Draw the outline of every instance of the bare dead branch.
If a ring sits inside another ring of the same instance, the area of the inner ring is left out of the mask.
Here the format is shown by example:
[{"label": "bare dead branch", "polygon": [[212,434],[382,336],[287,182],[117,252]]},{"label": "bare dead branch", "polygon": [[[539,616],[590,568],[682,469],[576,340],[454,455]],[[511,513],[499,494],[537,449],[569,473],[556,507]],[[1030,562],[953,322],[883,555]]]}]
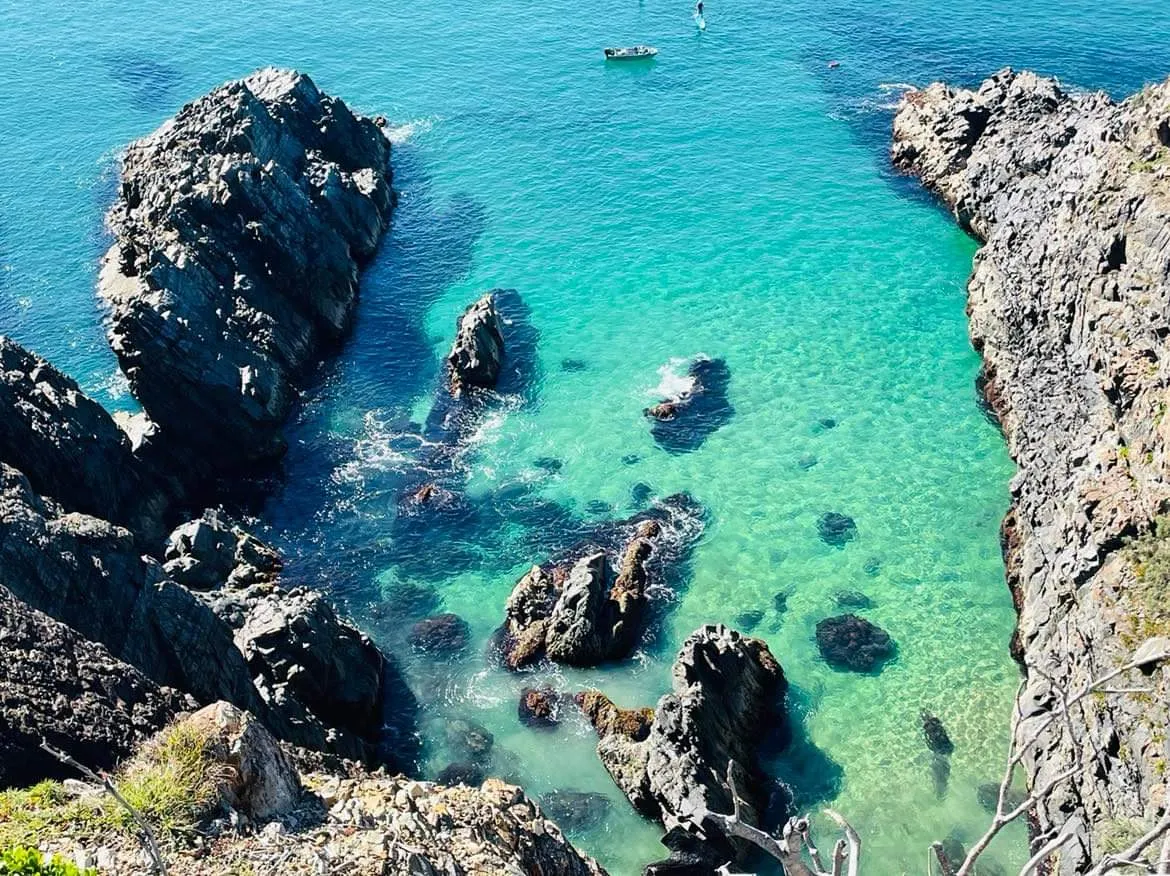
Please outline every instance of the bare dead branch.
[{"label": "bare dead branch", "polygon": [[1100,876],[1118,867],[1130,865],[1143,867],[1149,870],[1155,869],[1150,862],[1142,860],[1143,852],[1161,838],[1168,836],[1163,842],[1161,854],[1157,866],[1158,872],[1166,872],[1163,868],[1170,866],[1166,859],[1170,857],[1167,853],[1170,849],[1170,813],[1169,809],[1157,824],[1125,850],[1115,854],[1106,854],[1086,876]]},{"label": "bare dead branch", "polygon": [[846,819],[834,810],[826,808],[823,812],[841,827],[844,833],[848,848],[848,876],[858,876],[861,850],[861,838]]},{"label": "bare dead branch", "polygon": [[[930,847],[939,865],[942,876],[954,876],[954,865],[941,842],[935,841]],[[928,859],[928,872],[929,870],[929,857]]]},{"label": "bare dead branch", "polygon": [[167,876],[167,868],[151,826],[137,809],[124,798],[107,775],[98,773],[76,760],[67,753],[48,744],[47,740],[42,739],[40,745],[42,749],[60,762],[77,770],[92,782],[101,786],[130,816],[139,829],[139,839],[150,859],[156,872],[162,876]]}]

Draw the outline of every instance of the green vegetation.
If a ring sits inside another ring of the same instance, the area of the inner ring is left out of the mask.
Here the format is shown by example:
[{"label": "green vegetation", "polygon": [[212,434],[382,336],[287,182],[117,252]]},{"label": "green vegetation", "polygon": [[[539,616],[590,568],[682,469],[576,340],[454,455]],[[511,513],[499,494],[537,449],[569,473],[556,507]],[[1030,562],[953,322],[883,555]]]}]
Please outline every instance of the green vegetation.
[{"label": "green vegetation", "polygon": [[1126,849],[1147,832],[1149,826],[1139,819],[1125,818],[1101,822],[1095,826],[1096,842],[1101,851],[1105,853],[1116,853]]},{"label": "green vegetation", "polygon": [[[180,725],[162,733],[111,778],[119,792],[153,827],[161,842],[192,830],[216,806],[223,766],[213,762],[205,753],[206,739],[188,725]],[[30,788],[0,792],[0,847],[34,846],[48,839],[84,835],[91,838],[109,831],[134,831],[133,820],[129,813],[107,794],[103,793],[79,799],[70,796],[58,782],[44,782]]]},{"label": "green vegetation", "polygon": [[1151,531],[1130,542],[1127,555],[1138,581],[1130,594],[1133,598],[1134,607],[1140,614],[1139,629],[1134,630],[1140,638],[1170,630],[1170,515],[1156,517]]},{"label": "green vegetation", "polygon": [[81,870],[74,864],[55,855],[47,864],[39,851],[23,847],[12,847],[0,852],[0,876],[97,876],[93,869]]}]

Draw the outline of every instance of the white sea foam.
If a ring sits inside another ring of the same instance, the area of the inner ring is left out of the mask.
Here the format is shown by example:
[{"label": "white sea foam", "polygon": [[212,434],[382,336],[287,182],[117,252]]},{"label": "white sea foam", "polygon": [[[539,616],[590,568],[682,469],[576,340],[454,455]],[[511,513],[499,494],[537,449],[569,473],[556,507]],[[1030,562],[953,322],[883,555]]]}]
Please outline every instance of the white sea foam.
[{"label": "white sea foam", "polygon": [[361,484],[368,475],[402,470],[412,459],[414,455],[406,450],[416,450],[425,444],[421,436],[413,433],[392,430],[381,418],[381,411],[367,411],[363,417],[363,434],[354,441],[353,456],[336,467],[331,477],[337,483]]},{"label": "white sea foam", "polygon": [[[660,398],[674,398],[693,389],[695,380],[686,373],[693,358],[675,357],[657,370],[661,380],[656,387],[648,390],[647,394]],[[706,358],[702,355],[694,358]]]},{"label": "white sea foam", "polygon": [[399,145],[405,143],[419,134],[424,134],[432,129],[436,121],[439,121],[438,117],[425,117],[395,125],[390,125],[383,129],[384,136],[394,145]]}]

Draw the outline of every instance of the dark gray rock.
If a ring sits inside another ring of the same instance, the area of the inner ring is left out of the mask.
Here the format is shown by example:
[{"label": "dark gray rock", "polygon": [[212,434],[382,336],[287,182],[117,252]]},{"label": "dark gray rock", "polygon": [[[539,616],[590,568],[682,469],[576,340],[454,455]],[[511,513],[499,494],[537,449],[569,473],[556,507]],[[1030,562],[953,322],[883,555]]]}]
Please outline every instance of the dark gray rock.
[{"label": "dark gray rock", "polygon": [[763,641],[744,637],[723,626],[705,626],[686,639],[672,668],[672,691],[660,699],[645,737],[637,739],[638,721],[618,722],[614,716],[629,715],[641,717],[637,712],[616,709],[603,698],[594,697],[593,708],[587,710],[600,735],[598,753],[614,780],[641,813],[660,819],[668,832],[677,827],[702,839],[702,844],[724,853],[733,847],[716,822],[709,818],[709,812],[730,813],[733,805],[726,778],[729,764],[734,762],[744,775],[748,798],[742,801],[744,818],[755,824],[764,801],[755,797],[764,783],[758,780],[757,747],[762,738],[761,727],[779,728],[785,720],[782,704],[787,684],[782,670]]},{"label": "dark gray rock", "polygon": [[440,784],[449,786],[462,784],[471,787],[478,787],[485,780],[485,774],[482,765],[470,762],[453,762],[440,771],[436,777],[435,781]]},{"label": "dark gray rock", "polygon": [[680,393],[644,410],[644,415],[652,421],[651,433],[661,447],[672,453],[683,453],[698,449],[710,435],[732,420],[735,411],[728,398],[731,371],[724,360],[700,357],[693,361],[688,369],[689,386]]},{"label": "dark gray rock", "polygon": [[679,493],[626,520],[604,525],[595,541],[570,550],[567,555],[531,569],[515,587],[505,606],[506,618],[501,636],[504,665],[515,670],[546,658],[565,664],[585,667],[630,656],[644,631],[650,588],[664,587],[702,532],[702,509],[687,496]]},{"label": "dark gray rock", "polygon": [[847,614],[821,620],[816,626],[816,641],[822,657],[832,666],[859,672],[869,672],[880,671],[884,664],[896,656],[896,646],[888,633],[869,621],[852,614]]},{"label": "dark gray rock", "polygon": [[[1128,536],[1145,531],[1170,500],[1165,415],[1170,314],[1170,207],[1165,196],[1168,167],[1166,108],[1170,85],[1152,85],[1121,103],[1100,92],[1067,91],[1053,80],[1005,69],[971,91],[937,83],[904,96],[894,121],[893,161],[940,195],[960,223],[982,242],[967,289],[972,343],[984,358],[979,392],[1001,428],[1017,468],[1002,534],[1007,580],[1019,618],[1011,650],[1029,674],[1020,699],[1025,733],[1049,719],[1058,701],[1050,689],[1079,690],[1091,679],[1126,661],[1132,648],[1152,632],[1140,619],[1150,617],[1124,546]],[[1102,857],[1099,824],[1149,817],[1148,802],[1164,788],[1163,766],[1166,762],[1167,680],[1160,673],[1151,697],[1111,696],[1068,722],[1052,721],[1024,761],[1027,786],[1039,788],[1075,766],[1082,751],[1125,751],[1058,783],[1036,809],[1033,830],[1048,836],[1070,823],[1074,839],[1060,850],[1058,873],[1070,876]]]},{"label": "dark gray rock", "polygon": [[158,429],[156,444],[164,456],[180,461],[195,485],[210,471],[241,471],[283,453],[281,429],[295,398],[296,381],[349,327],[356,302],[358,265],[372,256],[389,219],[393,198],[390,186],[389,143],[373,121],[353,114],[340,100],[321,93],[307,75],[268,69],[219,87],[185,107],[151,135],[130,145],[123,156],[119,196],[106,219],[115,239],[105,259],[98,292],[110,309],[109,339],[134,394]]},{"label": "dark gray rock", "polygon": [[455,341],[447,359],[449,389],[452,395],[458,397],[472,387],[489,389],[494,388],[498,380],[504,354],[504,340],[500,317],[496,308],[494,294],[488,293],[467,308],[458,321]]},{"label": "dark gray rock", "polygon": [[283,564],[279,553],[241,528],[231,524],[216,511],[209,510],[199,519],[182,524],[171,533],[164,548],[164,570],[171,579],[192,590],[210,590],[225,587],[233,589],[259,584],[273,584],[277,581]]},{"label": "dark gray rock", "polygon": [[18,600],[6,587],[0,585],[0,664],[5,667],[0,679],[0,787],[26,787],[44,779],[71,777],[75,773],[39,748],[42,738],[93,769],[111,769],[180,712],[195,708],[195,701],[175,690],[157,685],[133,667],[115,658],[104,646],[87,640],[72,629]]},{"label": "dark gray rock", "polygon": [[23,472],[38,495],[49,496],[68,510],[106,519],[142,535],[144,543],[160,537],[171,497],[161,478],[156,477],[134,454],[130,440],[101,405],[88,398],[71,378],[6,337],[0,336],[0,460]]}]

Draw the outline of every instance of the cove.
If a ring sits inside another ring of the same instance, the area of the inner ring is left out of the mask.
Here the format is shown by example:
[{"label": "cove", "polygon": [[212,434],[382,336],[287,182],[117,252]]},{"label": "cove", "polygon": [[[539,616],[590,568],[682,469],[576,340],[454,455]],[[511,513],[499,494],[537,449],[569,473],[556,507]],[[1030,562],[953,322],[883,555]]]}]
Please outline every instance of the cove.
[{"label": "cove", "polygon": [[[487,9],[464,3],[376,11],[346,3],[327,18],[307,6],[248,12],[213,5],[152,16],[148,4],[39,13],[36,27],[15,11],[22,51],[3,64],[17,104],[3,119],[6,160],[0,313],[4,329],[76,375],[113,408],[124,405],[91,292],[117,149],[209,86],[268,62],[298,65],[366,111],[386,113],[396,125],[399,207],[389,239],[365,280],[355,334],[309,395],[293,431],[284,480],[260,519],[290,560],[290,574],[328,588],[378,640],[400,655],[424,706],[424,772],[433,776],[457,758],[445,730],[455,717],[484,725],[494,735],[492,770],[522,781],[534,796],[574,789],[610,797],[609,814],[570,835],[617,874],[662,855],[654,828],[633,816],[594,756],[592,731],[573,718],[547,734],[522,727],[515,717],[520,686],[544,680],[564,689],[597,685],[626,705],[651,704],[665,688],[667,666],[681,640],[702,622],[724,621],[766,639],[793,682],[807,740],[776,767],[810,803],[829,799],[864,833],[872,861],[894,873],[920,866],[928,841],[983,823],[975,786],[995,778],[1015,675],[1005,647],[1013,623],[996,540],[1012,470],[995,429],[982,419],[972,385],[978,362],[966,339],[963,286],[974,247],[937,208],[893,179],[883,160],[889,120],[882,83],[949,76],[972,80],[1007,62],[1026,63],[1110,88],[1137,84],[1151,72],[1130,68],[1119,82],[1106,59],[1156,38],[1138,17],[1097,11],[1093,37],[1057,32],[1035,45],[1027,17],[1008,23],[961,3],[943,28],[921,3],[897,3],[878,15],[855,3],[709,8],[709,32],[697,36],[685,9],[659,2],[598,10],[558,2]],[[706,532],[659,634],[637,661],[594,672],[518,678],[485,666],[483,649],[515,580],[571,532],[640,508],[643,484],[653,497],[688,490],[708,509]],[[477,519],[461,533],[395,535],[394,517],[458,312],[494,286],[520,292],[539,336],[533,384],[485,422],[461,462]],[[727,361],[734,416],[693,453],[670,455],[655,444],[641,412],[700,353]],[[874,605],[863,611],[899,642],[898,658],[875,677],[842,673],[823,664],[811,636],[842,590],[861,590]],[[416,615],[453,611],[470,622],[473,644],[452,662],[412,656],[405,636]],[[923,707],[942,717],[956,745],[946,798],[939,802],[918,716]],[[608,69],[599,46],[646,38],[663,51],[651,67]],[[828,511],[850,515],[859,535],[839,549],[818,538],[817,521]]]}]

